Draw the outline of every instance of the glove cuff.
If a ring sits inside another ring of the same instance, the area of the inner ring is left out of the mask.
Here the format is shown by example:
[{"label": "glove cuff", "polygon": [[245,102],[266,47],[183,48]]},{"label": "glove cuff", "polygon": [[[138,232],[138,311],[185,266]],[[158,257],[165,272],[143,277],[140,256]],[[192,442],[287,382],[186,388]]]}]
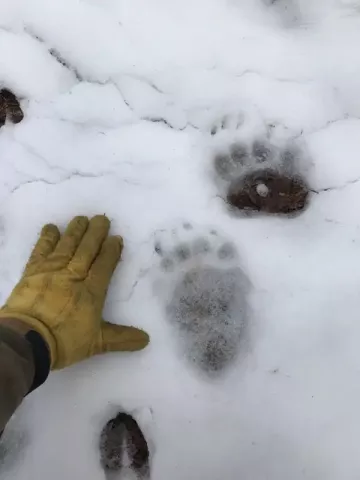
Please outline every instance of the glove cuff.
[{"label": "glove cuff", "polygon": [[32,331],[35,331],[45,343],[49,354],[50,370],[56,362],[56,341],[50,330],[49,330],[45,324],[35,318],[21,314],[2,312],[0,315],[0,324],[17,331],[25,336]]},{"label": "glove cuff", "polygon": [[49,374],[51,365],[51,361],[50,352],[47,344],[40,334],[34,330],[30,330],[24,337],[31,346],[33,355],[34,369],[34,375],[33,382],[27,395],[29,394],[43,384],[46,380]]}]

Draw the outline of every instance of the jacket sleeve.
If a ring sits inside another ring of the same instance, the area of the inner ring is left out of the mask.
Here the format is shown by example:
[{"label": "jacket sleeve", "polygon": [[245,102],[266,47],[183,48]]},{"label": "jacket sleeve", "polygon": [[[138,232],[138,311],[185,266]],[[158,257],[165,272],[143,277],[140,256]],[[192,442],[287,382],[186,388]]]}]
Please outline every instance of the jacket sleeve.
[{"label": "jacket sleeve", "polygon": [[31,345],[23,335],[13,330],[0,325],[0,435],[8,421],[25,396],[29,393],[33,383],[35,371],[33,353]]}]

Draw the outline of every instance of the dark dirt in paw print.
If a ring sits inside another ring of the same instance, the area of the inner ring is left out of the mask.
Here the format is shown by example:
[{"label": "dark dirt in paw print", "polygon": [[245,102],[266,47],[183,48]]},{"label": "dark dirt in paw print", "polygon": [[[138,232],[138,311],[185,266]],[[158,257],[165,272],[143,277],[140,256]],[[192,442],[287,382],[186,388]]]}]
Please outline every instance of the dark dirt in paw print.
[{"label": "dark dirt in paw print", "polygon": [[269,169],[253,172],[234,180],[229,186],[227,198],[228,203],[235,208],[276,214],[278,213],[287,214],[300,211],[304,209],[308,201],[309,190],[301,177],[290,177]]},{"label": "dark dirt in paw print", "polygon": [[124,468],[130,468],[136,473],[139,478],[147,478],[149,475],[149,449],[145,438],[136,420],[130,415],[121,411],[117,416],[109,421],[105,426],[100,436],[100,458],[101,464],[106,473],[120,472]]},{"label": "dark dirt in paw print", "polygon": [[236,246],[230,241],[223,238],[217,233],[200,233],[196,228],[191,231],[180,230],[175,243],[173,239],[166,245],[166,239],[156,241],[155,250],[161,257],[160,266],[163,286],[161,290],[165,301],[165,311],[168,322],[175,330],[177,338],[187,359],[202,371],[208,374],[220,373],[233,364],[246,340],[249,321],[248,296],[250,283],[240,266]]},{"label": "dark dirt in paw print", "polygon": [[21,122],[23,120],[24,116],[23,112],[20,106],[20,104],[17,98],[10,90],[6,89],[0,89],[0,127],[4,125],[7,119],[16,124]]},{"label": "dark dirt in paw print", "polygon": [[301,157],[296,147],[276,148],[266,141],[258,139],[254,141],[250,147],[240,143],[232,145],[227,152],[217,153],[214,158],[214,169],[220,180],[226,183],[224,194],[224,198],[231,207],[240,210],[278,214],[289,214],[301,211],[306,207],[309,196],[309,188],[305,179],[299,172],[298,162]]}]

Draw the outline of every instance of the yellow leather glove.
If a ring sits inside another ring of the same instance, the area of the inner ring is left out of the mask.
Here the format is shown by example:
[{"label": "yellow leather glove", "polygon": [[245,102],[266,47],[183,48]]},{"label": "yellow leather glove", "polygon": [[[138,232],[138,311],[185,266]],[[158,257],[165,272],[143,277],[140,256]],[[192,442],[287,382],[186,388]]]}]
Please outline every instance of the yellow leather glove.
[{"label": "yellow leather glove", "polygon": [[142,349],[149,343],[149,337],[144,331],[131,327],[113,325],[102,321],[102,312],[110,280],[121,255],[123,244],[122,237],[108,237],[110,222],[105,216],[96,216],[89,221],[87,217],[75,217],[70,223],[62,237],[57,226],[51,224],[44,226],[39,239],[31,255],[21,279],[0,312],[0,325],[2,320],[15,319],[19,320],[38,332],[48,344],[51,356],[51,369],[60,369],[97,354],[110,351],[133,351]]}]

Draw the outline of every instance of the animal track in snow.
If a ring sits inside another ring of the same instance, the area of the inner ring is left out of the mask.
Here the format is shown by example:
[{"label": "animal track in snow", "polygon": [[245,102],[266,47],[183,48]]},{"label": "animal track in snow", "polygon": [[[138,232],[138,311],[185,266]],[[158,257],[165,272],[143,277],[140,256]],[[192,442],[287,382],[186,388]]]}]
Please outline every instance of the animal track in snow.
[{"label": "animal track in snow", "polygon": [[114,476],[130,469],[139,479],[149,478],[149,450],[148,445],[143,433],[135,419],[129,413],[120,412],[113,418],[107,422],[102,431],[100,437],[100,458],[101,464],[108,478],[114,478]]},{"label": "animal track in snow", "polygon": [[10,90],[6,89],[0,89],[0,127],[4,125],[7,119],[16,124],[21,122],[23,120],[24,116],[23,112],[20,106],[20,104],[17,98]]},{"label": "animal track in snow", "polygon": [[250,284],[246,275],[240,266],[237,249],[234,244],[213,230],[203,232],[186,222],[181,228],[159,235],[155,244],[155,250],[160,258],[159,268],[160,278],[158,285],[158,292],[163,301],[167,320],[176,332],[185,356],[194,365],[207,374],[220,373],[233,363],[246,341],[249,323],[248,295]]},{"label": "animal track in snow", "polygon": [[240,113],[236,114],[231,114],[222,116],[211,125],[210,132],[213,136],[224,130],[236,130],[240,128],[244,123],[244,115]]},{"label": "animal track in snow", "polygon": [[[254,212],[263,212],[275,214],[289,214],[303,210],[307,204],[309,189],[303,172],[306,161],[303,153],[294,142],[289,142],[278,145],[264,137],[254,138],[247,138],[240,134],[240,140],[234,140],[232,128],[231,143],[224,145],[213,154],[213,167],[215,175],[221,189],[221,193],[226,201],[233,209]],[[225,123],[221,133],[227,128]]]}]

